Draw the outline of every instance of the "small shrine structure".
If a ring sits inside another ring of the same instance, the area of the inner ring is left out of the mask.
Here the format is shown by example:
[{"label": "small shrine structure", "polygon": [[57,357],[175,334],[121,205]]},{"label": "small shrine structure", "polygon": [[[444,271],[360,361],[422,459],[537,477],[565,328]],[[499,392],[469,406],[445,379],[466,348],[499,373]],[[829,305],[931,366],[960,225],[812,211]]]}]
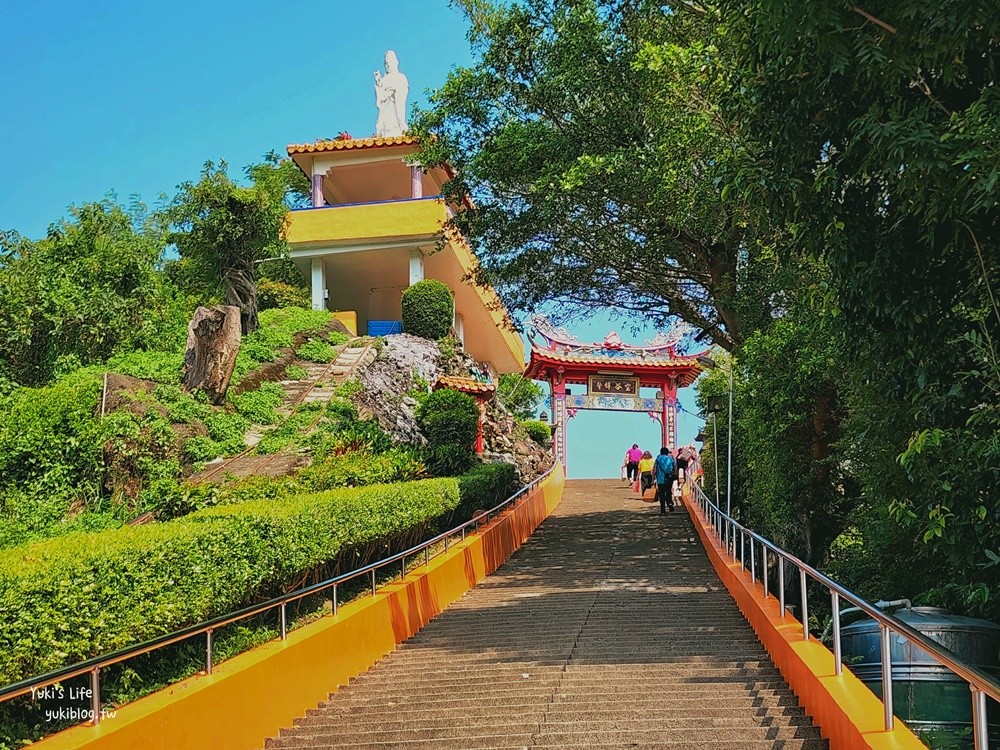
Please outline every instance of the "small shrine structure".
[{"label": "small shrine structure", "polygon": [[[531,345],[530,360],[524,376],[549,383],[553,416],[553,450],[556,458],[567,466],[566,426],[580,409],[644,412],[661,423],[662,445],[672,447],[676,445],[678,389],[692,384],[703,369],[696,359],[707,352],[686,354],[679,351],[691,328],[679,322],[641,346],[624,344],[617,333],[611,331],[601,343],[585,344],[562,328],[555,328],[544,316],[533,315],[528,335]],[[583,395],[570,394],[567,388],[570,384],[585,385],[587,390]],[[656,388],[655,398],[642,398],[640,388]]]}]

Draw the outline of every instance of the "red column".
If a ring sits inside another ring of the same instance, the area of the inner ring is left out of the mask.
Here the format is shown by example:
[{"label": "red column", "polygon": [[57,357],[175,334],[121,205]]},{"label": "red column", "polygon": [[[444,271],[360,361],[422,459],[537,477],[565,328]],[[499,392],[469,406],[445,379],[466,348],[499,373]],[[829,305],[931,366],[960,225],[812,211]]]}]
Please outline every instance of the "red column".
[{"label": "red column", "polygon": [[477,434],[475,446],[475,451],[477,455],[482,455],[484,451],[484,436],[483,425],[486,409],[486,405],[484,401],[480,399],[477,399],[479,408],[479,417],[477,425]]}]

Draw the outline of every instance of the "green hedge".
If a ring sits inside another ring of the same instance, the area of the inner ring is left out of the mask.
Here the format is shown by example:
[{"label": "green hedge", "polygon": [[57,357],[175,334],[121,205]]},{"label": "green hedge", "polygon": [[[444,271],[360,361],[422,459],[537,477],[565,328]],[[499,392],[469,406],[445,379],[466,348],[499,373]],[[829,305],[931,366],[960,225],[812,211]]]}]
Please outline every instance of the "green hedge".
[{"label": "green hedge", "polygon": [[511,463],[495,463],[493,464],[480,464],[458,478],[460,501],[450,520],[452,526],[469,519],[476,510],[487,510],[494,507],[512,495],[518,487],[517,468]]},{"label": "green hedge", "polygon": [[454,300],[450,288],[442,282],[430,278],[411,285],[403,292],[401,301],[403,329],[406,333],[433,340],[445,337],[451,330],[454,317]]},{"label": "green hedge", "polygon": [[281,500],[254,501],[204,510],[170,522],[88,534],[78,533],[0,553],[0,683],[11,682],[130,645],[233,610],[275,592],[301,574],[333,560],[342,551],[420,529],[459,506],[459,491],[456,479],[433,479],[410,483],[335,490]]}]

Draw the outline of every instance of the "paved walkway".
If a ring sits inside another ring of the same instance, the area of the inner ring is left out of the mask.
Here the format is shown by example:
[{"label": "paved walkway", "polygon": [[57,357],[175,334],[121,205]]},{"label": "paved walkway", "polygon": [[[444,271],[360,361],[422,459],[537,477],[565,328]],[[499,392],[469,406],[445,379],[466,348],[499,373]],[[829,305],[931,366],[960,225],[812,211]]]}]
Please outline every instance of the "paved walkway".
[{"label": "paved walkway", "polygon": [[641,503],[621,481],[568,481],[563,501],[556,511],[504,566],[384,660],[266,744],[267,748],[577,748],[667,748],[671,750],[823,750],[827,748],[715,575],[695,534],[686,509],[660,517],[657,506]]}]

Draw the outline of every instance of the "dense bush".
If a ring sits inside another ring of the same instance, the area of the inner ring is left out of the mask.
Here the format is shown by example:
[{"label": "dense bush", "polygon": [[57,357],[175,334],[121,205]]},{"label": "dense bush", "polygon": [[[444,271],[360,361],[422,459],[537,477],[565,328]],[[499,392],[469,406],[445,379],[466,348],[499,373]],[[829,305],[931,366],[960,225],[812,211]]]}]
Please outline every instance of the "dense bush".
[{"label": "dense bush", "polygon": [[493,464],[479,464],[458,478],[460,499],[459,505],[453,514],[452,523],[457,524],[469,519],[477,509],[490,509],[509,497],[516,491],[518,484],[517,467],[508,463],[495,463]]},{"label": "dense bush", "polygon": [[473,446],[478,430],[479,408],[471,396],[452,389],[444,388],[431,393],[423,403],[419,404],[416,413],[417,424],[428,440],[430,451],[429,465],[436,474],[443,475],[459,474],[469,469],[474,462]]},{"label": "dense bush", "polygon": [[257,293],[258,309],[262,311],[279,308],[294,307],[309,308],[311,304],[308,290],[287,283],[266,278],[262,278],[257,281]]},{"label": "dense bush", "polygon": [[425,279],[407,288],[402,294],[402,320],[404,332],[432,340],[447,336],[451,329],[454,317],[454,302],[451,290],[442,282],[431,279]]},{"label": "dense bush", "polygon": [[531,440],[539,445],[544,447],[548,445],[551,439],[552,432],[549,424],[538,420],[526,420],[520,422],[520,426],[526,431]]},{"label": "dense bush", "polygon": [[334,559],[341,550],[418,529],[455,508],[459,501],[458,482],[452,478],[339,490],[278,500],[254,501],[202,511],[168,523],[118,529],[98,534],[74,534],[33,545],[27,555],[23,549],[0,552],[0,607],[6,624],[0,633],[0,682],[11,682],[101,653],[113,651],[225,612],[281,589],[304,573]]}]

